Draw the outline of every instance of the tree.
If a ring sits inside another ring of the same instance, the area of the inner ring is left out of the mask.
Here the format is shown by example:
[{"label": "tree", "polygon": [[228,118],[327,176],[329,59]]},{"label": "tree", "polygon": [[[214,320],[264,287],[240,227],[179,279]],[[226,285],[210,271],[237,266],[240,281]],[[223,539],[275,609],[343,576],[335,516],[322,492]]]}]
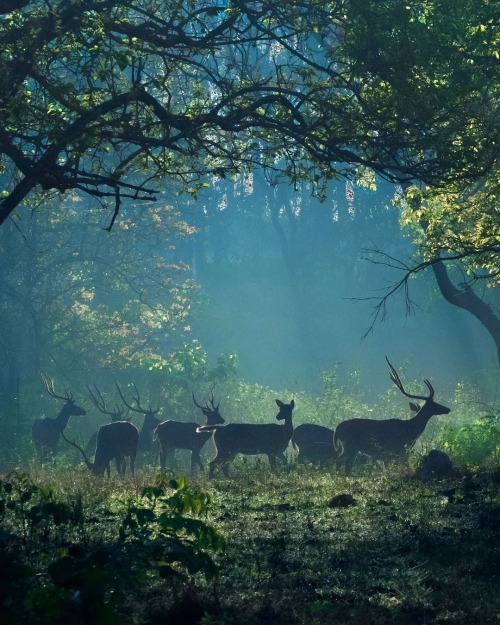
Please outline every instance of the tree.
[{"label": "tree", "polygon": [[[460,0],[458,2],[402,3],[386,1],[366,6],[360,2],[351,3],[351,33],[345,40],[358,75],[371,77],[371,82],[364,81],[364,98],[367,118],[375,117],[378,125],[385,116],[387,134],[413,120],[430,121],[428,128],[433,145],[428,155],[436,160],[438,170],[444,165],[441,182],[421,179],[419,184],[403,183],[406,197],[402,203],[402,224],[411,228],[418,251],[417,257],[408,262],[376,249],[375,260],[402,271],[402,276],[375,305],[375,316],[384,312],[387,301],[399,289],[406,289],[408,306],[413,305],[408,291],[409,278],[431,266],[439,288],[447,301],[473,315],[486,329],[495,343],[500,363],[500,319],[495,303],[495,289],[481,290],[481,286],[495,287],[498,283],[500,238],[498,214],[499,166],[499,129],[498,122],[500,91],[498,72],[500,63],[499,38],[500,13],[495,3]],[[478,169],[473,162],[477,154]],[[453,170],[458,176],[449,176]]]},{"label": "tree", "polygon": [[351,176],[357,167],[368,167],[391,179],[443,185],[448,180],[474,180],[490,168],[499,131],[494,121],[498,103],[493,90],[484,89],[493,79],[498,60],[493,54],[494,33],[493,3],[465,0],[456,3],[388,0],[382,2],[298,0],[282,3],[237,0],[219,5],[215,0],[137,0],[126,3],[110,0],[67,1],[10,0],[0,8],[0,152],[4,187],[0,204],[0,224],[36,191],[77,191],[115,206],[110,228],[124,199],[153,201],[159,180],[166,176],[179,180],[194,195],[207,174],[228,175],[256,165],[285,173],[293,182],[309,179],[316,183],[335,175]]},{"label": "tree", "polygon": [[414,273],[431,266],[441,293],[448,302],[472,314],[485,328],[495,343],[500,365],[500,317],[495,299],[500,281],[500,219],[498,207],[499,177],[497,165],[485,179],[463,191],[450,187],[446,191],[422,190],[413,187],[408,190],[406,207],[402,215],[404,225],[419,226],[415,240],[420,255],[410,270]]},{"label": "tree", "polygon": [[39,385],[39,371],[51,372],[61,384],[80,389],[87,383],[97,382],[113,387],[113,378],[125,371],[165,365],[176,351],[191,339],[189,324],[190,307],[195,296],[196,287],[184,264],[178,260],[174,244],[193,231],[169,205],[152,205],[141,219],[135,219],[138,208],[128,207],[117,226],[112,247],[97,226],[102,216],[71,197],[66,197],[67,205],[60,211],[43,211],[24,226],[25,242],[22,255],[18,253],[20,235],[14,222],[7,223],[0,233],[0,253],[3,269],[0,278],[0,341],[2,357],[2,372],[0,378],[0,398],[6,407],[12,407],[18,383],[33,380]]}]

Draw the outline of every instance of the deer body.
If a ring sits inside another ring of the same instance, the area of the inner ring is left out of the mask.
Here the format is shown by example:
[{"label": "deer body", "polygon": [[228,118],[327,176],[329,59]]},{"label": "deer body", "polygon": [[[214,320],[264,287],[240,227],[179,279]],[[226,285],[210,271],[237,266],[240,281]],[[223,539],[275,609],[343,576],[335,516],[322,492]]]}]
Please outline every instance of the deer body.
[{"label": "deer body", "polygon": [[49,453],[56,454],[57,448],[61,432],[67,427],[69,420],[71,416],[82,416],[86,414],[86,411],[75,403],[71,395],[66,392],[66,396],[59,396],[54,392],[53,383],[50,379],[42,376],[44,381],[45,387],[48,392],[52,397],[63,400],[65,403],[58,416],[54,418],[46,417],[40,417],[36,418],[32,426],[32,437],[39,455],[43,460]]},{"label": "deer body", "polygon": [[308,462],[321,465],[333,461],[337,458],[338,454],[333,444],[333,439],[334,431],[329,428],[315,424],[302,424],[294,429],[292,440],[292,445],[298,450],[297,463]]},{"label": "deer body", "polygon": [[82,448],[75,443],[70,441],[63,436],[66,441],[78,449],[82,454],[85,462],[90,471],[97,476],[103,476],[105,471],[110,477],[110,462],[115,459],[117,471],[121,475],[125,475],[126,467],[126,458],[130,458],[130,469],[133,476],[139,440],[139,432],[136,426],[127,421],[117,421],[112,423],[106,424],[100,427],[97,434],[94,462],[91,462]]},{"label": "deer body", "polygon": [[[168,420],[159,424],[156,428],[153,434],[153,440],[159,440],[161,445],[160,458],[160,465],[161,471],[165,471],[166,467],[166,463],[168,455],[173,453],[176,449],[191,450],[191,470],[193,473],[197,465],[202,471],[204,468],[200,455],[202,449],[206,443],[213,435],[213,431],[199,431],[199,424],[191,422],[182,422],[174,420]],[[197,404],[193,393],[193,399],[195,403],[202,411],[206,419],[206,426],[223,424],[225,422],[218,410],[219,405],[215,406],[213,396],[211,400],[211,408],[207,403],[204,407]]]},{"label": "deer body", "polygon": [[125,475],[126,467],[126,458],[130,458],[130,469],[133,476],[134,474],[135,460],[137,453],[139,441],[139,432],[136,426],[127,421],[118,421],[101,426],[97,435],[95,456],[92,471],[95,475],[103,475],[105,470],[110,477],[110,463],[114,458],[117,470],[120,475]]},{"label": "deer body", "polygon": [[295,405],[293,399],[290,404],[285,404],[279,400],[275,400],[280,410],[275,419],[284,421],[284,425],[270,424],[237,424],[206,426],[199,427],[200,431],[214,431],[214,442],[217,452],[216,458],[210,464],[209,478],[213,477],[216,469],[221,468],[225,476],[229,478],[229,465],[237,454],[250,455],[262,454],[267,455],[272,469],[276,468],[277,460],[286,464],[284,453],[293,435],[292,411]]},{"label": "deer body", "polygon": [[448,414],[450,409],[434,401],[434,389],[428,380],[424,381],[429,390],[429,396],[410,395],[405,391],[398,375],[387,359],[391,371],[390,378],[402,393],[408,397],[424,400],[424,403],[413,418],[406,420],[396,418],[383,420],[363,419],[353,419],[342,422],[337,426],[333,439],[333,446],[340,451],[338,463],[344,465],[346,474],[349,475],[358,452],[386,462],[397,460],[408,463],[409,454],[417,439],[424,431],[430,418],[435,415]]}]

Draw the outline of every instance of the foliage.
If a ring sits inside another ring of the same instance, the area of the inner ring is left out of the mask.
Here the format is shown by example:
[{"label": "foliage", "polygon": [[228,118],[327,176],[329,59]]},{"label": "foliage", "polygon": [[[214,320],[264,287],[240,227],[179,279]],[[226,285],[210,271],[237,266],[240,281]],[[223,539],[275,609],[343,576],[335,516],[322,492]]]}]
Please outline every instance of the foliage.
[{"label": "foliage", "polygon": [[[12,624],[46,625],[56,622],[67,622],[76,624],[97,623],[112,625],[124,622],[116,599],[145,583],[149,579],[148,570],[156,570],[164,581],[174,576],[188,582],[195,573],[202,572],[210,579],[217,573],[217,567],[208,552],[221,550],[223,543],[220,534],[197,516],[206,514],[209,498],[204,492],[191,486],[182,478],[177,482],[159,477],[152,486],[145,486],[139,498],[119,507],[121,521],[105,539],[96,532],[90,539],[88,523],[99,523],[95,517],[100,511],[80,505],[81,494],[72,492],[68,503],[49,486],[35,483],[27,474],[15,473],[0,481],[0,559],[3,583],[0,588],[0,615],[3,623]],[[104,513],[113,516],[116,505],[111,498]]]},{"label": "foliage", "polygon": [[203,521],[186,515],[206,513],[210,500],[206,493],[193,489],[183,477],[174,481],[161,476],[156,479],[155,485],[144,488],[138,500],[130,502],[119,531],[120,540],[130,543],[129,553],[132,559],[141,563],[143,568],[147,566],[157,570],[162,579],[180,575],[179,568],[184,569],[191,575],[202,571],[209,580],[217,573],[217,567],[207,552],[220,550],[224,544],[222,536]]},{"label": "foliage", "polygon": [[[38,373],[52,361],[66,369],[68,362],[80,360],[93,370],[106,368],[112,363],[122,369],[142,363],[146,359],[158,359],[174,336],[186,334],[191,296],[197,288],[186,276],[187,268],[174,253],[175,245],[192,232],[171,206],[159,206],[151,210],[138,226],[126,215],[110,241],[107,235],[90,229],[86,238],[81,228],[81,207],[73,198],[62,211],[52,215],[42,214],[24,228],[24,235],[30,241],[22,256],[13,261],[12,252],[19,240],[19,233],[11,223],[0,239],[0,252],[6,263],[1,282],[5,294],[0,311],[2,322],[2,341],[5,350],[15,354],[14,361],[30,360],[34,366],[27,374]],[[169,239],[168,243],[151,258],[149,249]],[[98,224],[99,214],[94,211],[92,217]],[[66,353],[68,361],[57,361]]]},{"label": "foliage", "polygon": [[462,466],[476,468],[491,463],[496,466],[500,458],[500,420],[498,415],[484,415],[471,422],[456,426],[447,426],[441,433],[437,440],[437,445],[449,454],[453,461]]},{"label": "foliage", "polygon": [[490,287],[498,286],[500,278],[499,252],[500,228],[498,201],[500,186],[500,171],[497,164],[485,178],[464,190],[451,186],[445,190],[428,189],[420,190],[414,187],[408,191],[408,202],[402,214],[403,225],[425,224],[425,235],[416,236],[416,241],[424,261],[433,261],[437,258],[442,258],[448,263],[460,260],[465,270],[469,284],[479,280],[483,281]]},{"label": "foliage", "polygon": [[76,190],[115,207],[110,226],[121,209],[122,199],[153,200],[156,181],[166,175],[194,196],[208,183],[201,175],[231,176],[257,164],[285,174],[295,181],[310,180],[320,189],[320,180],[337,174],[352,175],[352,169],[362,165],[392,178],[417,179],[440,184],[448,178],[475,178],[489,167],[492,153],[496,99],[494,73],[498,61],[497,38],[492,2],[465,0],[452,4],[414,0],[404,6],[396,0],[367,5],[363,2],[336,3],[302,0],[282,5],[236,1],[222,8],[211,2],[137,0],[124,6],[121,2],[42,3],[38,0],[12,0],[3,6],[0,27],[2,166],[6,176],[0,215],[2,223],[39,185],[44,192]]}]

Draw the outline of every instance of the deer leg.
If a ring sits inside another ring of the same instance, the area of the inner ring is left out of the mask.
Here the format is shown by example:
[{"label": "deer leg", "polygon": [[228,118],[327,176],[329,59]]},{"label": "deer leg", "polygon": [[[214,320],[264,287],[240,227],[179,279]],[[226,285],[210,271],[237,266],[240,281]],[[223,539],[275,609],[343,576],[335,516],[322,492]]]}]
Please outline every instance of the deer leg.
[{"label": "deer leg", "polygon": [[134,475],[135,475],[135,456],[131,456],[130,459],[130,466],[131,474]]},{"label": "deer leg", "polygon": [[345,461],[345,475],[347,476],[351,474],[355,458],[356,458],[357,454],[357,450],[354,450],[354,452],[350,450],[346,450],[344,451]]},{"label": "deer leg", "polygon": [[271,468],[273,472],[276,470],[277,466],[277,462],[278,458],[279,460],[282,464],[286,465],[286,458],[283,453],[279,453],[275,454],[269,454],[268,457]]},{"label": "deer leg", "polygon": [[210,461],[209,475],[209,479],[212,479],[214,476],[216,468],[221,467],[224,461],[224,458],[218,455],[214,459],[211,463]]},{"label": "deer leg", "polygon": [[287,459],[284,452],[276,455],[276,457],[285,467],[287,464]]},{"label": "deer leg", "polygon": [[166,447],[168,448],[160,448],[160,464],[161,472],[166,472],[167,460],[170,454],[171,456],[175,453],[175,448],[170,447],[170,448]]},{"label": "deer leg", "polygon": [[222,467],[223,472],[226,478],[229,478],[229,466],[232,460],[234,459],[235,455],[233,455],[225,461],[223,462]]},{"label": "deer leg", "polygon": [[209,480],[213,478],[216,468],[220,467],[226,477],[229,477],[229,466],[230,462],[235,458],[235,454],[230,454],[222,456],[218,454],[215,459],[210,463]]},{"label": "deer leg", "polygon": [[162,473],[165,472],[165,468],[166,462],[165,455],[166,455],[162,448],[161,447],[159,456],[160,460],[160,470]]},{"label": "deer leg", "polygon": [[204,469],[204,466],[201,460],[200,456],[200,452],[195,450],[192,450],[191,455],[191,472],[194,473],[197,464],[201,471],[205,470]]}]

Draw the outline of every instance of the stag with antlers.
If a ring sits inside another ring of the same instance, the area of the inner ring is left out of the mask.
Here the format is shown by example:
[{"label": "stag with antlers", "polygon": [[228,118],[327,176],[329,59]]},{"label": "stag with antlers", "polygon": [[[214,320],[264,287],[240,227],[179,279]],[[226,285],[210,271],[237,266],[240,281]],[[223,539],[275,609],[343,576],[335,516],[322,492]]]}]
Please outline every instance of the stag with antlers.
[{"label": "stag with antlers", "polygon": [[401,461],[408,465],[409,454],[416,441],[424,431],[431,416],[448,414],[451,409],[434,401],[434,390],[429,380],[425,379],[424,382],[429,391],[428,395],[416,395],[406,392],[397,372],[386,357],[390,370],[390,379],[405,397],[424,401],[422,408],[412,404],[412,410],[418,410],[414,417],[407,420],[395,419],[376,420],[363,418],[346,420],[338,425],[334,433],[333,442],[335,448],[340,451],[339,460],[339,465],[344,465],[346,476],[351,473],[353,464],[358,452],[387,463],[391,461]]},{"label": "stag with antlers", "polygon": [[139,451],[151,451],[153,448],[153,432],[161,422],[155,415],[161,410],[159,409],[153,410],[150,404],[148,409],[141,406],[140,396],[136,385],[132,383],[134,390],[132,397],[137,407],[135,407],[126,401],[121,390],[117,383],[116,386],[121,398],[126,407],[130,410],[145,415],[139,436]]},{"label": "stag with antlers", "polygon": [[[203,471],[204,467],[200,455],[201,450],[207,442],[213,436],[213,431],[198,431],[199,424],[192,422],[183,422],[172,420],[167,420],[158,425],[153,435],[153,440],[159,440],[161,445],[160,458],[160,465],[161,471],[165,471],[166,467],[166,462],[168,455],[173,454],[176,449],[183,449],[191,451],[191,472],[195,471],[196,465]],[[204,407],[198,404],[193,393],[193,400],[195,404],[202,412],[206,419],[206,425],[212,425],[223,424],[225,421],[219,413],[219,409],[220,401],[215,407],[213,392],[211,393],[210,407],[207,401]]]},{"label": "stag with antlers", "polygon": [[53,380],[41,374],[45,389],[51,397],[61,400],[65,402],[58,416],[54,418],[50,418],[44,416],[36,418],[32,426],[32,437],[38,452],[40,458],[45,459],[49,453],[56,454],[60,435],[67,425],[71,416],[82,416],[87,413],[83,408],[77,405],[73,399],[73,395],[66,391],[64,396],[55,393]]}]

